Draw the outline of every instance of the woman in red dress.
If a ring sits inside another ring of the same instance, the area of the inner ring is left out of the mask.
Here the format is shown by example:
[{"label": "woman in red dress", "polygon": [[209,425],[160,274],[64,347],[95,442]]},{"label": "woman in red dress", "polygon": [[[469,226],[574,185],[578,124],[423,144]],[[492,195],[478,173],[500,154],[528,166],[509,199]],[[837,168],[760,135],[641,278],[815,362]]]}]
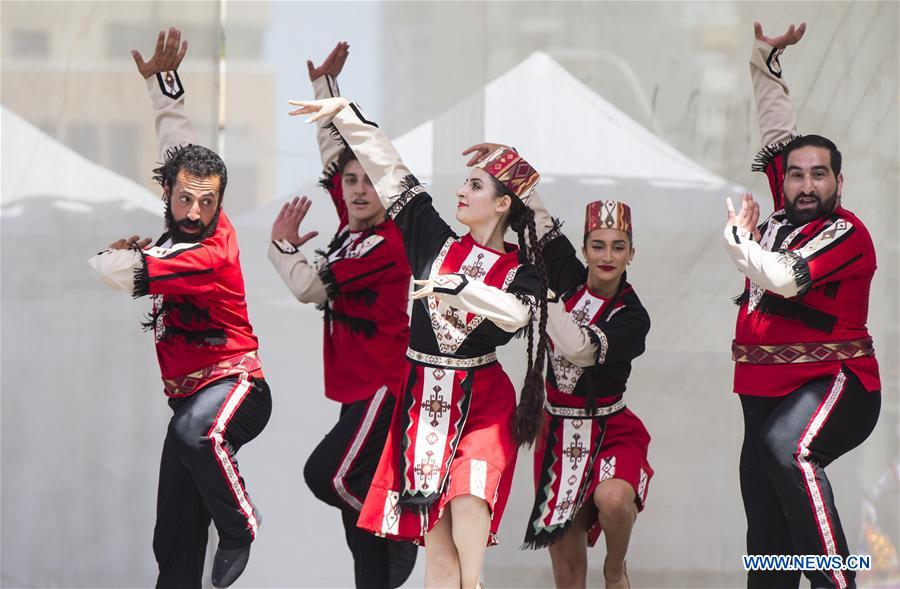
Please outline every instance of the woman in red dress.
[{"label": "woman in red dress", "polygon": [[[406,252],[417,286],[411,319],[407,374],[382,457],[357,525],[379,535],[416,541],[426,546],[425,587],[477,586],[486,546],[496,543],[496,532],[510,492],[518,444],[533,442],[539,431],[543,401],[542,368],[545,354],[546,278],[534,228],[534,214],[525,204],[540,175],[512,149],[498,149],[473,170],[457,193],[457,217],[470,231],[459,238],[433,207],[431,197],[405,166],[393,146],[375,124],[369,121],[356,105],[338,97],[314,102],[302,102],[293,114],[318,113],[311,118],[330,121],[364,167],[392,219],[402,231]],[[517,410],[514,387],[497,361],[495,350],[524,328],[529,340],[528,371]],[[508,226],[518,234],[519,246],[503,242]],[[533,355],[533,317],[539,316],[537,352]]]}]

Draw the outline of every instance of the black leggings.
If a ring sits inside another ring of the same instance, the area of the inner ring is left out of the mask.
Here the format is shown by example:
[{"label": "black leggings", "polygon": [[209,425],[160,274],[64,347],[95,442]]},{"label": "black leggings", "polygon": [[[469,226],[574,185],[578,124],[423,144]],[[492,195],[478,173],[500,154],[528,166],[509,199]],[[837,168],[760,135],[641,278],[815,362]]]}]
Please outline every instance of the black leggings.
[{"label": "black leggings", "polygon": [[356,588],[385,589],[399,587],[408,577],[414,565],[417,547],[412,543],[398,542],[377,536],[357,528],[356,523],[384,447],[395,403],[393,395],[384,386],[371,398],[342,406],[339,420],[313,451],[304,466],[304,477],[307,485],[318,499],[341,510],[347,544],[353,556]]},{"label": "black leggings", "polygon": [[[874,429],[880,410],[880,392],[867,392],[850,371],[845,369],[835,377],[810,381],[786,396],[773,398],[741,395],[745,429],[740,465],[740,481],[747,522],[747,554],[836,554],[846,557],[849,551],[836,508],[831,486],[823,468],[864,441]],[[748,589],[795,588],[799,586],[800,571],[748,571]],[[813,587],[855,587],[855,573],[851,571],[819,571],[805,571]]]},{"label": "black leggings", "polygon": [[187,397],[169,400],[174,413],[170,421],[162,452],[157,501],[157,517],[152,546],[159,566],[158,588],[201,588],[209,522],[213,519],[219,535],[219,547],[234,548],[252,543],[261,518],[245,490],[235,456],[240,447],[257,436],[268,422],[272,405],[269,387],[264,380],[249,377],[220,379]]}]

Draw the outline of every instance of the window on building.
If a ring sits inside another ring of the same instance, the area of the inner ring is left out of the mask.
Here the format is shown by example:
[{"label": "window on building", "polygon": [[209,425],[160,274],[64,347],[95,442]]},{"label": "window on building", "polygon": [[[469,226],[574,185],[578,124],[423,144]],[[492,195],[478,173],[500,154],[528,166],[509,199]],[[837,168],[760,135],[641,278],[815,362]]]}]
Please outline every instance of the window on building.
[{"label": "window on building", "polygon": [[23,58],[47,58],[49,55],[49,36],[47,31],[39,30],[23,30],[13,30],[10,35],[10,52],[12,57]]}]

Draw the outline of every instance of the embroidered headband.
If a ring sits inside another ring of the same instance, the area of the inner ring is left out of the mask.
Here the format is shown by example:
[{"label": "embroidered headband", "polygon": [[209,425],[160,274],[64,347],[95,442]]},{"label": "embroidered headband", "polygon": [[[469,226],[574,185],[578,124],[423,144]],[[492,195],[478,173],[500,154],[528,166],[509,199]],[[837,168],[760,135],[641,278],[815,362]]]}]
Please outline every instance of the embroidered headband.
[{"label": "embroidered headband", "polygon": [[500,147],[475,166],[484,170],[502,184],[520,199],[526,201],[541,175],[526,161],[512,149],[507,147]]},{"label": "embroidered headband", "polygon": [[589,203],[586,208],[585,225],[585,235],[597,229],[605,228],[622,230],[632,239],[632,230],[631,211],[630,206],[622,202],[611,200],[600,200]]}]

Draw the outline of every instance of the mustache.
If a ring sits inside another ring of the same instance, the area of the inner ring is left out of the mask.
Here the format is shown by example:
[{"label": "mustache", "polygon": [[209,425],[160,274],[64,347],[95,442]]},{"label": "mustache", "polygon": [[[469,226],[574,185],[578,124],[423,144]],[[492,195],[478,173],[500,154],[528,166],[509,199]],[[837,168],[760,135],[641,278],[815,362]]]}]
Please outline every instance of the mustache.
[{"label": "mustache", "polygon": [[205,228],[205,225],[199,219],[197,220],[184,219],[175,223],[179,227],[192,229],[201,228]]}]

